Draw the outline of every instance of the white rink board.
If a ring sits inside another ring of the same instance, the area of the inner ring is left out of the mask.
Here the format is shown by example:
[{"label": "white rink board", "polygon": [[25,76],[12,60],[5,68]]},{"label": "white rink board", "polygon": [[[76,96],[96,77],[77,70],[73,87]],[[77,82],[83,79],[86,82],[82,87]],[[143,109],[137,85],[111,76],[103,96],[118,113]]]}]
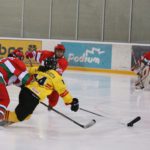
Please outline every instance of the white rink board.
[{"label": "white rink board", "polygon": [[127,70],[127,71],[131,70],[131,67],[132,45],[139,45],[146,46],[150,46],[150,44],[144,44],[128,43],[119,43],[103,42],[86,41],[84,41],[62,40],[46,39],[40,39],[24,38],[12,38],[0,37],[0,39],[7,39],[24,40],[41,40],[42,42],[42,49],[45,50],[49,50],[53,51],[55,46],[60,43],[63,42],[67,42],[82,43],[105,44],[112,44],[112,65],[111,63],[112,68],[110,69],[117,70]]},{"label": "white rink board", "polygon": [[[83,41],[66,41],[69,42],[81,43],[85,42],[83,43],[88,43],[105,44],[112,44],[112,69],[115,70],[130,70],[131,66],[131,54],[132,48],[131,50],[132,45],[130,44],[124,44],[114,43],[98,42],[93,42],[89,41],[91,42]],[[43,40],[42,44],[43,50],[46,49],[53,50],[55,45],[58,43],[64,42],[64,40]]]},{"label": "white rink board", "polygon": [[132,46],[131,45],[115,44],[113,44],[112,47],[112,69],[117,70],[132,70],[130,69],[131,67],[131,58],[132,48],[131,50]]}]

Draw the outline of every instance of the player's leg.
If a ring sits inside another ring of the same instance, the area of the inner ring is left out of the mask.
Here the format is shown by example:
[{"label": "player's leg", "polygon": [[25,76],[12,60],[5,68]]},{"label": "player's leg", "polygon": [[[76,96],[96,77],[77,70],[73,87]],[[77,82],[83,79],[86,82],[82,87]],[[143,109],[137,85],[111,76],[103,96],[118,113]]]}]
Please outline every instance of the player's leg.
[{"label": "player's leg", "polygon": [[22,88],[21,92],[20,90],[19,99],[19,103],[16,108],[15,111],[11,112],[12,111],[7,111],[5,116],[5,120],[1,123],[0,124],[2,126],[8,125],[14,123],[19,122],[24,120],[28,120],[31,116],[31,115],[36,107],[39,103],[39,98],[35,95],[27,88]]},{"label": "player's leg", "polygon": [[141,89],[146,87],[147,86],[147,82],[146,84],[148,78],[149,78],[150,69],[149,66],[147,66],[143,64],[142,66],[141,64],[141,68],[142,68],[140,73],[138,75],[138,79],[136,83],[135,82],[136,88],[141,88]]},{"label": "player's leg", "polygon": [[[5,114],[5,118],[1,123],[0,121],[0,126],[5,126],[15,123],[20,122],[20,120],[19,120],[15,111],[9,111],[7,110]],[[23,120],[27,120],[30,119],[31,115],[29,115]]]},{"label": "player's leg", "polygon": [[150,89],[150,67],[148,65],[143,72],[143,79],[142,77],[143,81],[144,89]]},{"label": "player's leg", "polygon": [[57,91],[54,91],[51,93],[52,94],[47,97],[48,99],[49,106],[52,107],[56,106],[57,102],[58,104],[59,95]]},{"label": "player's leg", "polygon": [[[20,119],[19,121],[15,111],[12,112],[7,110],[5,114],[5,119],[2,119],[4,120],[0,122],[0,126],[6,126],[10,125],[14,123],[20,122]],[[24,120],[28,120],[31,116],[32,115],[28,115]]]},{"label": "player's leg", "polygon": [[4,78],[0,77],[0,121],[4,118],[5,112],[8,105],[10,101],[8,93],[3,79]]},{"label": "player's leg", "polygon": [[19,95],[19,103],[15,110],[15,112],[19,121],[22,121],[26,119],[26,117],[27,117],[32,114],[34,110],[39,103],[39,98],[31,91],[27,88],[26,87],[22,89]]},{"label": "player's leg", "polygon": [[140,89],[144,88],[144,81],[146,76],[145,71],[146,69],[147,71],[147,67],[143,61],[140,63],[140,64],[139,68],[135,71],[137,74],[138,79],[137,80],[135,83],[135,85],[136,89]]}]

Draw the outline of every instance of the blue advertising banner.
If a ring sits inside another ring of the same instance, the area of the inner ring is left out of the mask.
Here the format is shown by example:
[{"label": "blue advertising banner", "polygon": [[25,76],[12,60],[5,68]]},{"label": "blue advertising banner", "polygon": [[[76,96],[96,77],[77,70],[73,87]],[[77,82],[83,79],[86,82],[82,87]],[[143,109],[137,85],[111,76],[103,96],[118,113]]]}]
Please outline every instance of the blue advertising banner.
[{"label": "blue advertising banner", "polygon": [[98,68],[111,69],[111,65],[112,51],[112,45],[110,44],[102,44],[84,43],[80,43],[66,42],[61,42],[63,43],[66,49],[65,56],[67,59],[69,63],[69,66],[85,67],[92,68]]}]

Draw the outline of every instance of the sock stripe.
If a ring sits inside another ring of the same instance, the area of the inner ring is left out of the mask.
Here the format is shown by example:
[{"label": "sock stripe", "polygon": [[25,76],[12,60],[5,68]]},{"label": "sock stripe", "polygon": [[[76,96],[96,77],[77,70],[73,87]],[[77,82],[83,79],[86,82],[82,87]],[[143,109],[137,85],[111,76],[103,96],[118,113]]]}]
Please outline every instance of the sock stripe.
[{"label": "sock stripe", "polygon": [[0,110],[0,114],[4,115],[4,112]]},{"label": "sock stripe", "polygon": [[0,105],[0,109],[4,109],[4,112],[6,110],[6,106],[2,105]]},{"label": "sock stripe", "polygon": [[5,118],[5,120],[8,120],[9,116],[9,111],[6,111]]}]

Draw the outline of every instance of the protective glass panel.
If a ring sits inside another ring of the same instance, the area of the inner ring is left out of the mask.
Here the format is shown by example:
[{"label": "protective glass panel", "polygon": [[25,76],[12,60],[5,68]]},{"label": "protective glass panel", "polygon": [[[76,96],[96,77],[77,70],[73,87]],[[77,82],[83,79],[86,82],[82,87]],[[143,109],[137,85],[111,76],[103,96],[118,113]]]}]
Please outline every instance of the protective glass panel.
[{"label": "protective glass panel", "polygon": [[79,40],[88,40],[99,41],[101,40],[102,30],[102,22],[103,12],[104,0],[80,0],[79,12],[79,16],[78,37]]},{"label": "protective glass panel", "polygon": [[58,39],[75,39],[76,21],[76,16],[77,0],[53,0],[52,17],[52,23],[51,38]]},{"label": "protective glass panel", "polygon": [[136,0],[135,2],[134,0],[133,10],[133,14],[132,27],[132,31],[131,42],[148,43],[150,43],[150,0],[145,0],[139,1],[141,0]]},{"label": "protective glass panel", "polygon": [[130,8],[131,0],[106,0],[105,20],[104,40],[104,41],[127,42],[128,42],[129,32],[129,26],[130,12]]},{"label": "protective glass panel", "polygon": [[20,37],[21,35],[21,19],[22,9],[21,11],[22,4],[22,0],[0,0],[0,36],[5,37]]},{"label": "protective glass panel", "polygon": [[24,37],[31,38],[48,38],[49,36],[49,25],[50,7],[50,0],[25,0],[24,17]]}]

